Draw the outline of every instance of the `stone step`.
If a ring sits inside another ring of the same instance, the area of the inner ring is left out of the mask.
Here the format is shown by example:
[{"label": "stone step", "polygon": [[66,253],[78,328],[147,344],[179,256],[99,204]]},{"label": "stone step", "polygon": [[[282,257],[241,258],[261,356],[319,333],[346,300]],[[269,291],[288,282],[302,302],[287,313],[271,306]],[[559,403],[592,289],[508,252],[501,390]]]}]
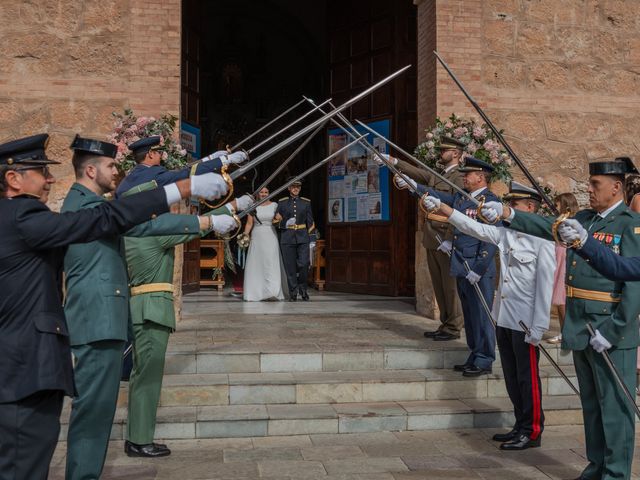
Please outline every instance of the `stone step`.
[{"label": "stone step", "polygon": [[[475,398],[455,400],[428,400],[400,402],[349,403],[294,405],[269,404],[261,405],[203,406],[176,406],[159,408],[156,439],[185,439],[231,437],[252,437],[333,433],[353,433],[393,431],[451,429],[480,427],[485,428],[512,427],[513,421],[512,406],[507,398]],[[559,425],[582,424],[582,418],[579,399],[575,396],[543,396],[543,406],[547,425]],[[112,440],[123,440],[126,427],[126,407],[118,407],[111,436]],[[69,408],[66,404],[62,419],[61,440],[66,437]]]},{"label": "stone step", "polygon": [[[292,348],[288,349],[278,346],[265,346],[264,350],[254,344],[217,347],[212,346],[209,352],[206,347],[197,351],[195,346],[176,343],[172,344],[166,358],[165,372],[169,374],[215,374],[303,372],[329,372],[375,370],[403,370],[452,368],[454,364],[464,363],[469,351],[464,341],[433,342],[420,340],[420,348],[407,348],[391,346],[379,347],[367,345],[343,351],[330,351],[318,348],[314,349],[305,345],[303,351]],[[543,345],[553,359],[561,365],[569,365],[573,364],[571,352],[560,349],[558,345]],[[547,358],[541,354],[540,365],[549,365]],[[500,358],[496,351],[496,366],[500,366]]]},{"label": "stone step", "polygon": [[[486,399],[507,397],[502,371],[497,367],[492,374],[474,378],[466,378],[450,369],[392,370],[332,372],[254,373],[242,374],[195,374],[165,375],[160,402],[161,406],[218,406],[241,405],[344,403],[439,400],[466,398]],[[540,370],[542,394],[551,396],[572,394],[570,388],[552,367],[542,366]],[[127,401],[127,384],[123,382],[119,398],[119,406],[125,406]],[[564,366],[563,369],[576,386],[575,372],[573,366]]]}]

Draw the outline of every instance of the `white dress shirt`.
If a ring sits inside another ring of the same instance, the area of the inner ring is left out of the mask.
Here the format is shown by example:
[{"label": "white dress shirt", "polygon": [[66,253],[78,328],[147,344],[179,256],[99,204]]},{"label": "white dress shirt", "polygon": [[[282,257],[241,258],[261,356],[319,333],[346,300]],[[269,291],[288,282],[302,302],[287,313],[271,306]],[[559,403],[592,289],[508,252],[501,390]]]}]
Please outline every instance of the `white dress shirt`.
[{"label": "white dress shirt", "polygon": [[492,314],[499,326],[518,331],[523,331],[518,322],[521,321],[541,338],[543,333],[548,329],[555,268],[556,269],[555,248],[552,242],[505,228],[479,223],[459,212],[454,210],[448,221],[463,233],[497,246],[500,253],[500,280],[493,304]]}]

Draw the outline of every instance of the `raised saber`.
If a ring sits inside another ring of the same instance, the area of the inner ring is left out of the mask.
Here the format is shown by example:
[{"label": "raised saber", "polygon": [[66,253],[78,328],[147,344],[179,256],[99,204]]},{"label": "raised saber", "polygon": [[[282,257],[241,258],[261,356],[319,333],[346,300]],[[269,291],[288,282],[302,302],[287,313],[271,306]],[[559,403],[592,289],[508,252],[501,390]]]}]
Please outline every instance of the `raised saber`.
[{"label": "raised saber", "polygon": [[[607,350],[603,350],[601,354],[605,361],[608,367],[616,382],[623,392],[630,404],[634,409],[636,415],[640,420],[640,410],[634,399],[628,389],[621,377]],[[590,322],[587,322],[586,326],[588,331],[591,336],[595,336],[595,332]]]},{"label": "raised saber", "polygon": [[[579,396],[579,391],[560,367],[553,359],[543,345],[539,344],[538,346],[540,350],[545,356],[551,364],[566,382],[571,388],[575,394]],[[531,334],[530,330],[522,320],[518,321],[520,326],[527,335]]]},{"label": "raised saber", "polygon": [[240,220],[251,213],[264,203],[275,197],[295,182],[300,180],[324,165],[330,160],[334,158],[361,140],[365,135],[358,137],[350,143],[337,150],[319,162],[318,162],[303,172],[291,179],[283,185],[272,192],[268,196],[253,203],[253,204],[236,216],[236,220]]},{"label": "raised saber", "polygon": [[246,142],[252,138],[289,113],[305,102],[304,97],[303,99],[283,112],[279,115],[252,133],[230,148],[232,152],[237,149]]},{"label": "raised saber", "polygon": [[504,138],[499,130],[495,126],[477,103],[471,96],[444,60],[440,56],[434,49],[434,55],[474,108],[493,132],[502,145],[524,174],[532,185],[540,195],[543,200],[548,206],[552,213],[556,216],[561,215],[555,205],[525,166]]},{"label": "raised saber", "polygon": [[430,167],[426,165],[397,145],[359,120],[355,121],[369,132],[383,140],[396,150],[412,160],[417,165],[430,173],[472,202],[477,206],[479,206],[480,202],[463,189]]},{"label": "raised saber", "polygon": [[302,149],[322,130],[325,128],[326,122],[317,127],[293,152],[289,155],[263,183],[254,191],[253,196],[256,197],[258,193],[270,183],[286,166],[293,158],[295,158]]},{"label": "raised saber", "polygon": [[286,139],[275,145],[268,150],[240,168],[231,174],[231,180],[235,179],[239,177],[256,166],[263,161],[279,151],[283,148],[312,131],[331,117],[344,110],[381,87],[400,75],[410,68],[412,65],[407,65],[378,82],[354,97],[348,100],[338,107],[329,112]]},{"label": "raised saber", "polygon": [[[306,118],[314,112],[319,111],[320,107],[330,102],[332,98],[329,98],[317,106],[296,119],[278,131],[262,141],[250,149],[246,151],[249,155],[289,129]],[[302,101],[305,101],[304,97]]]}]

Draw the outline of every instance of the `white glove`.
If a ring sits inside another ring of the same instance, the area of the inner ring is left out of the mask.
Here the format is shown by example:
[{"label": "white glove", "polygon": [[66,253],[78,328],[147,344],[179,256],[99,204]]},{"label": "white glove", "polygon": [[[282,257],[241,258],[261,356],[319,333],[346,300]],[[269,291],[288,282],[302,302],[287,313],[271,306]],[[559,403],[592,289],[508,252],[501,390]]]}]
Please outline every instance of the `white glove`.
[{"label": "white glove", "polygon": [[296,224],[296,219],[292,217],[287,220],[286,225],[287,227],[292,226]]},{"label": "white glove", "polygon": [[[381,156],[389,163],[395,166],[398,162],[398,159],[389,155],[389,154],[384,153],[380,153],[380,157]],[[373,158],[376,163],[380,166],[386,166],[387,164],[380,159],[378,155],[373,155]]]},{"label": "white glove", "polygon": [[471,285],[474,285],[480,281],[481,278],[482,277],[473,271],[469,271],[466,276],[465,278],[468,280]]},{"label": "white glove", "polygon": [[221,197],[227,194],[228,188],[227,184],[221,175],[213,173],[207,173],[200,175],[195,175],[190,177],[191,183],[191,191],[192,195],[210,200],[213,200]]},{"label": "white glove", "polygon": [[437,250],[442,252],[446,254],[450,254],[452,250],[452,242],[448,240],[444,240],[438,247]]},{"label": "white glove", "polygon": [[[396,183],[397,187],[402,189],[403,188],[407,188],[408,186],[407,181],[405,181],[403,177],[402,177],[398,175],[395,177],[397,178]],[[415,190],[417,187],[417,183],[413,180],[405,176],[409,183],[413,188]]]},{"label": "white glove", "polygon": [[223,165],[236,164],[240,164],[244,162],[248,159],[248,155],[242,151],[238,151],[230,154],[225,154],[220,157],[221,161],[222,161]]},{"label": "white glove", "polygon": [[203,158],[202,157],[202,162],[205,162],[213,160],[219,158],[224,155],[226,155],[229,153],[225,150],[221,150],[213,153]]},{"label": "white glove", "polygon": [[219,234],[225,234],[235,229],[238,225],[236,221],[232,216],[228,215],[217,215],[212,217],[213,224],[212,225],[212,230]]},{"label": "white glove", "polygon": [[316,242],[310,242],[310,249],[313,250],[316,246]]},{"label": "white glove", "polygon": [[503,205],[501,202],[491,201],[484,204],[483,208],[481,209],[481,213],[489,222],[493,223],[497,221],[503,214]]},{"label": "white glove", "polygon": [[530,344],[534,346],[536,346],[540,343],[542,338],[542,334],[541,334],[536,331],[530,329],[530,334],[526,334],[525,337],[525,342]]},{"label": "white glove", "polygon": [[254,203],[254,200],[252,196],[248,194],[247,194],[235,199],[237,210],[240,211],[246,210],[248,208]]},{"label": "white glove", "polygon": [[607,350],[613,346],[596,328],[594,335],[590,338],[590,344],[594,350],[598,353],[602,353],[603,351]]},{"label": "white glove", "polygon": [[439,198],[431,196],[424,196],[422,200],[422,202],[426,209],[431,212],[431,211],[435,211],[439,209],[441,205],[441,201]]},{"label": "white glove", "polygon": [[573,219],[567,219],[561,223],[558,227],[558,233],[563,242],[570,244],[577,240],[581,241],[580,242],[580,246],[584,245],[587,240],[588,236],[588,232],[577,220]]}]

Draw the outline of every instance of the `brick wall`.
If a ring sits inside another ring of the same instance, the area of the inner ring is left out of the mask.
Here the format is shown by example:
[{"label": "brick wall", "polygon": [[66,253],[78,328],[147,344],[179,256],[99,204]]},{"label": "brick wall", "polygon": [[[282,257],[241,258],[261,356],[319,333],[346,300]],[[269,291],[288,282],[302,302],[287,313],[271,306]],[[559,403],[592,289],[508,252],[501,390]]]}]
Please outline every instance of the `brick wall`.
[{"label": "brick wall", "polygon": [[179,114],[180,74],[180,0],[88,0],[80,2],[73,0],[44,0],[40,1],[6,2],[0,10],[0,142],[45,131],[52,136],[48,154],[64,162],[53,169],[58,181],[51,195],[50,206],[57,209],[73,180],[68,147],[75,133],[104,138],[111,129],[111,113],[130,106],[138,114],[158,115],[162,113]]}]

